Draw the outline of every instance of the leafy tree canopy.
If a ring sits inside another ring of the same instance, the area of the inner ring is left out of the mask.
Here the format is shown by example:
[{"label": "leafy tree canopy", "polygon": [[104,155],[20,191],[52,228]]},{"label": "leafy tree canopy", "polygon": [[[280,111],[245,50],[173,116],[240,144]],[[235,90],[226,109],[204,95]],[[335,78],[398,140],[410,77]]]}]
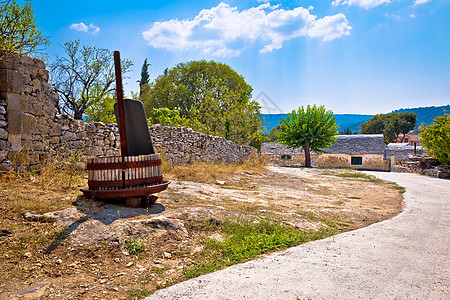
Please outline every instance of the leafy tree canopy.
[{"label": "leafy tree canopy", "polygon": [[177,64],[174,68],[165,70],[163,75],[159,76],[156,80],[147,86],[144,85],[140,99],[144,104],[147,114],[153,122],[162,116],[153,115],[162,112],[157,109],[166,108],[165,114],[176,110],[180,119],[189,120],[192,128],[204,133],[221,136],[240,144],[250,144],[257,147],[265,135],[260,132],[262,128],[262,118],[259,104],[251,99],[252,87],[245,82],[244,78],[225,64],[212,61],[203,60]]},{"label": "leafy tree canopy", "polygon": [[446,113],[442,116],[438,116],[434,118],[434,123],[426,127],[423,123],[419,128],[422,132],[421,131],[420,136],[425,148],[430,155],[434,157],[442,163],[450,167],[450,115]]},{"label": "leafy tree canopy", "polygon": [[399,138],[400,134],[403,134],[401,141],[403,141],[404,135],[413,130],[417,121],[417,114],[408,112],[403,113],[399,113],[381,114],[376,115],[367,121],[360,125],[360,134],[384,134],[385,144],[393,142]]},{"label": "leafy tree canopy", "polygon": [[8,52],[12,52],[22,54],[27,54],[38,51],[40,46],[49,46],[49,40],[42,36],[42,32],[38,30],[38,25],[35,18],[31,0],[25,0],[22,7],[19,5],[16,0],[0,0],[0,49]]},{"label": "leafy tree canopy", "polygon": [[278,132],[282,130],[281,126],[282,125],[278,124],[274,127],[272,127],[272,128],[267,135],[267,138],[270,139],[271,142],[277,142],[279,139],[279,134]]},{"label": "leafy tree canopy", "polygon": [[116,122],[116,118],[114,112],[114,105],[116,101],[116,97],[113,98],[110,94],[108,94],[100,100],[94,102],[86,109],[85,113],[86,121],[89,122],[105,122],[103,123],[112,122]]},{"label": "leafy tree canopy", "polygon": [[287,114],[286,118],[281,118],[280,125],[282,130],[278,132],[278,135],[281,143],[294,149],[302,147],[305,153],[305,167],[311,167],[310,150],[319,153],[323,152],[323,148],[330,147],[332,142],[336,142],[337,131],[338,127],[335,123],[335,118],[331,110],[326,110],[324,106],[308,105],[306,109],[302,106],[292,112]]},{"label": "leafy tree canopy", "polygon": [[[56,91],[59,95],[59,101],[56,107],[60,113],[65,113],[72,114],[75,119],[81,119],[88,108],[94,105],[94,107],[108,106],[101,103],[106,97],[115,91],[115,80],[113,54],[110,50],[100,48],[81,45],[79,40],[67,42],[63,45],[65,56],[61,57],[57,57],[56,61],[51,64],[51,80]],[[126,74],[130,69],[132,62],[126,59],[121,60],[122,75]],[[91,110],[90,114],[94,113]]]}]

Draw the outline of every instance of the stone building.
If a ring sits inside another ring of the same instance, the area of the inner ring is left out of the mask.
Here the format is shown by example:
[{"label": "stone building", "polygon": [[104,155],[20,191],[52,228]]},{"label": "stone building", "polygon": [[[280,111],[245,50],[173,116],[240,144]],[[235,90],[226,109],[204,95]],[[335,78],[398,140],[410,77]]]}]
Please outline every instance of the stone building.
[{"label": "stone building", "polygon": [[[366,135],[339,135],[336,142],[329,148],[323,149],[324,153],[320,154],[312,152],[311,159],[312,166],[318,167],[337,168],[346,168],[370,170],[375,170],[390,171],[390,160],[385,160],[385,154],[384,139],[382,134],[368,134]],[[262,156],[269,164],[281,166],[304,166],[304,151],[300,148],[294,149],[283,146],[277,143],[264,143],[261,148],[261,152]]]}]

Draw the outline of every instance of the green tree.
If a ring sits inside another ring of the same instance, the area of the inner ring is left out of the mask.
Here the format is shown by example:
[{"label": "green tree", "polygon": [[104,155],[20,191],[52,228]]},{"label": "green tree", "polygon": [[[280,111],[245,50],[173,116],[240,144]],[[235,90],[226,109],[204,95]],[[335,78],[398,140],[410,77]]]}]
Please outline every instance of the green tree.
[{"label": "green tree", "polygon": [[159,124],[163,126],[183,127],[194,128],[199,131],[204,131],[205,125],[200,123],[197,119],[187,119],[180,116],[178,110],[172,110],[168,108],[160,108],[156,109],[153,109],[152,113],[152,117],[148,118],[149,125]]},{"label": "green tree", "polygon": [[399,138],[402,133],[401,143],[404,137],[409,131],[413,130],[417,121],[417,114],[406,112],[404,113],[400,113],[380,114],[376,115],[367,121],[360,125],[360,134],[384,134],[385,142],[387,144],[393,142]]},{"label": "green tree", "polygon": [[259,104],[251,99],[252,87],[245,82],[244,78],[225,64],[203,60],[177,64],[174,68],[165,70],[163,75],[159,76],[147,89],[144,85],[141,98],[148,117],[153,118],[154,109],[165,108],[178,111],[181,119],[195,120],[193,129],[208,134],[222,136],[234,142],[241,144],[249,144],[258,146],[264,135],[260,132],[262,128],[262,117]]},{"label": "green tree", "polygon": [[39,46],[49,46],[49,41],[47,38],[43,37],[42,32],[38,30],[38,25],[35,18],[31,0],[25,0],[22,7],[19,5],[16,0],[4,0],[0,2],[0,49],[4,51],[24,54],[28,54],[39,50]]},{"label": "green tree", "polygon": [[146,58],[141,69],[141,76],[140,80],[138,80],[140,88],[140,94],[142,94],[142,90],[144,85],[148,85],[149,83],[150,76],[149,75],[148,69],[151,64],[148,63]]},{"label": "green tree", "polygon": [[306,109],[302,106],[292,112],[287,114],[286,118],[281,118],[280,123],[282,130],[278,133],[281,143],[294,149],[302,147],[305,153],[305,167],[311,167],[311,161],[310,152],[314,151],[318,153],[322,153],[324,148],[330,147],[332,143],[336,141],[337,131],[338,127],[335,123],[335,118],[331,110],[326,110],[324,106],[308,105]]},{"label": "green tree", "polygon": [[114,112],[114,105],[116,101],[116,97],[113,97],[109,94],[104,97],[98,101],[93,102],[85,111],[86,121],[91,122],[105,122],[103,123],[112,122],[116,122],[116,118]]},{"label": "green tree", "polygon": [[[59,96],[59,101],[57,104],[57,108],[60,113],[65,113],[72,114],[75,119],[82,119],[86,109],[93,105],[97,105],[102,102],[104,98],[115,91],[115,76],[114,69],[113,54],[110,50],[100,48],[81,45],[79,40],[67,42],[62,46],[66,55],[62,57],[57,57],[56,61],[51,64],[51,80],[55,90]],[[123,58],[121,62],[122,74],[123,75],[130,71],[131,61]]]},{"label": "green tree", "polygon": [[278,132],[282,130],[281,126],[282,125],[278,124],[276,126],[271,128],[271,129],[267,135],[268,139],[270,139],[271,142],[277,142],[279,139],[279,134]]},{"label": "green tree", "polygon": [[424,123],[419,128],[421,131],[420,136],[426,150],[428,150],[428,153],[442,163],[450,167],[450,115],[446,113],[442,116],[438,116],[434,118],[434,123],[426,127]]},{"label": "green tree", "polygon": [[339,134],[342,135],[351,135],[353,134],[352,130],[348,127],[343,130],[339,130]]},{"label": "green tree", "polygon": [[363,134],[382,134],[385,128],[386,116],[385,114],[379,114],[375,115],[370,119],[360,125],[360,133]]}]

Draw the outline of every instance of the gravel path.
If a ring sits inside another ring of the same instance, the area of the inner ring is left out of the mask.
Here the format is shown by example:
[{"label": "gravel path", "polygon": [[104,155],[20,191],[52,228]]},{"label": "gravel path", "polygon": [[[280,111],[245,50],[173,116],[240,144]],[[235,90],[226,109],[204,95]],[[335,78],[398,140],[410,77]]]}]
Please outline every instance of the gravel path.
[{"label": "gravel path", "polygon": [[362,229],[345,233],[319,241],[312,242],[270,255],[257,260],[233,266],[221,271],[199,277],[158,291],[147,299],[315,299],[450,299],[450,181],[411,174],[393,173],[367,172],[385,180],[394,181],[406,188],[405,198],[406,208],[401,214],[390,220],[378,223]]}]

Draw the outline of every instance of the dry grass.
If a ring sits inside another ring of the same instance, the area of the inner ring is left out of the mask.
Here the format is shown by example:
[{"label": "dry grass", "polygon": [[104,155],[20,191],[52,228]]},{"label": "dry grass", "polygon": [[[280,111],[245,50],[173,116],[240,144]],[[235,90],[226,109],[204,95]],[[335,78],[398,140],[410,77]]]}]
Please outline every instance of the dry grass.
[{"label": "dry grass", "polygon": [[165,177],[171,180],[190,181],[204,183],[214,183],[218,180],[225,181],[233,177],[238,173],[244,173],[242,172],[260,174],[267,171],[266,167],[261,159],[245,160],[242,164],[229,164],[231,165],[207,163],[200,162],[186,165],[174,166],[163,166],[163,172]]},{"label": "dry grass", "polygon": [[31,223],[25,220],[22,215],[26,212],[41,213],[63,209],[71,206],[79,193],[79,187],[86,184],[83,171],[79,166],[79,157],[72,155],[69,159],[60,157],[45,161],[40,169],[26,172],[28,159],[24,153],[19,153],[16,159],[21,159],[22,164],[19,168],[0,175],[0,232],[2,241],[0,245],[0,257],[9,259],[0,264],[0,276],[14,277],[14,269],[19,267],[20,260],[40,251],[59,235],[64,232],[64,228],[50,223]]}]

